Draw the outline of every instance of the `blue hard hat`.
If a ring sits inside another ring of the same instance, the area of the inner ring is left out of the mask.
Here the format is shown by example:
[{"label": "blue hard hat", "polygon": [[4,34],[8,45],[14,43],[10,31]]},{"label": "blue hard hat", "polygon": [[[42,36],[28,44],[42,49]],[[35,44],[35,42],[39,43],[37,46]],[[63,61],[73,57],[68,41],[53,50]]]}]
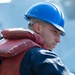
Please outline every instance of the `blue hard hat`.
[{"label": "blue hard hat", "polygon": [[26,17],[23,17],[27,20],[30,20],[31,17],[36,18],[49,23],[55,27],[59,30],[61,31],[61,35],[64,36],[65,35],[64,26],[64,15],[61,9],[55,4],[51,2],[40,2],[33,5],[33,6],[28,9],[24,16]]}]

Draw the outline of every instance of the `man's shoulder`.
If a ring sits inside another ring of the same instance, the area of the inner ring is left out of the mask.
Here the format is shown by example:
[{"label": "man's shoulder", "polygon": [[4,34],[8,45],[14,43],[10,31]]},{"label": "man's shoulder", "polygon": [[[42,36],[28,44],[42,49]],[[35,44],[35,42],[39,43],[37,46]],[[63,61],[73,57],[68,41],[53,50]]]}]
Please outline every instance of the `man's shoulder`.
[{"label": "man's shoulder", "polygon": [[49,50],[43,49],[45,48],[37,47],[32,47],[34,48],[30,48],[28,51],[28,53],[32,54],[30,55],[39,56],[50,56],[48,57],[52,56],[50,57],[56,57],[54,58],[59,57],[55,54],[56,53]]}]

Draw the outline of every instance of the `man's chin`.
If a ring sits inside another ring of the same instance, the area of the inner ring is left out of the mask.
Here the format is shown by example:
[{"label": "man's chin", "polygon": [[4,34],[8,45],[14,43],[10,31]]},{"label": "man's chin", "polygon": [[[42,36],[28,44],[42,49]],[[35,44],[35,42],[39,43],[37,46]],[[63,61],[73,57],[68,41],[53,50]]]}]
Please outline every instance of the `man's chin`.
[{"label": "man's chin", "polygon": [[49,48],[50,51],[53,51],[55,49],[53,48]]}]

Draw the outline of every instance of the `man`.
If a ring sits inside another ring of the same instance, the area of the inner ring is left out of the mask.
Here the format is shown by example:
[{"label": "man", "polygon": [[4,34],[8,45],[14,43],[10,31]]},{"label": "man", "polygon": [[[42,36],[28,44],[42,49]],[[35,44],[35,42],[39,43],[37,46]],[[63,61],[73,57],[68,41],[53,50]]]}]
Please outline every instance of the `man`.
[{"label": "man", "polygon": [[[29,30],[23,29],[24,35],[21,30],[15,30],[9,29],[11,30],[5,30],[2,32],[3,36],[5,39],[9,39],[11,41],[10,39],[17,39],[12,43],[16,42],[16,44],[19,40],[21,43],[22,40],[21,41],[19,39],[24,39],[24,43],[22,43],[22,45],[24,44],[24,47],[20,46],[19,48],[18,44],[16,47],[18,46],[18,52],[16,49],[16,53],[11,55],[10,53],[14,52],[14,48],[11,48],[12,51],[11,52],[7,50],[8,51],[6,56],[7,57],[11,56],[9,57],[11,58],[6,58],[7,60],[9,59],[12,64],[8,72],[12,70],[12,66],[14,68],[12,74],[11,71],[8,75],[19,75],[20,72],[20,75],[73,75],[61,61],[59,57],[53,52],[53,50],[60,41],[60,35],[64,36],[65,35],[64,26],[64,16],[61,10],[56,4],[49,2],[50,3],[46,2],[42,2],[38,3],[29,8],[25,14],[25,20],[26,18],[29,22],[29,25],[28,26]],[[18,69],[15,65],[19,66]],[[23,49],[26,50],[26,54],[25,51],[23,51]],[[4,73],[1,73],[1,75],[4,75]],[[10,34],[10,35],[8,34],[9,32]],[[7,65],[6,67],[8,68]],[[4,56],[3,54],[2,56]],[[15,59],[15,63],[14,61]],[[14,64],[16,63],[16,65]],[[17,73],[18,71],[18,74]]]},{"label": "man", "polygon": [[28,9],[28,10],[25,14],[25,20],[26,18],[29,22],[29,29],[30,29],[35,32],[39,34],[44,40],[45,43],[49,50],[47,50],[40,48],[37,47],[29,49],[29,50],[26,54],[24,58],[21,63],[23,65],[19,66],[22,68],[20,69],[21,71],[20,73],[23,75],[27,74],[28,75],[73,75],[73,74],[69,72],[69,71],[63,64],[59,58],[56,54],[52,52],[53,50],[60,41],[60,35],[64,36],[65,35],[64,26],[64,16],[61,10],[56,4],[52,3],[47,3],[42,2],[42,3],[35,4],[35,5]]}]

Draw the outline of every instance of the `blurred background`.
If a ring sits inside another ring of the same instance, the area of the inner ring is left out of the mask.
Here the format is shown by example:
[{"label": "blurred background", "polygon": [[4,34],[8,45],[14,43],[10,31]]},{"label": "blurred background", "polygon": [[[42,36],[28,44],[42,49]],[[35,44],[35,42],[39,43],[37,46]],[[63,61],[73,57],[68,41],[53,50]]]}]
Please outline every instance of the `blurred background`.
[{"label": "blurred background", "polygon": [[54,51],[58,54],[63,62],[70,70],[71,71],[75,73],[75,0],[0,0],[0,31],[6,28],[13,28],[17,27],[21,28],[19,27],[23,28],[27,28],[27,22],[28,21],[24,20],[24,14],[29,7],[38,2],[43,1],[51,1],[57,4],[63,11],[65,15],[65,26],[66,36],[62,37],[61,38],[61,42],[56,48]]}]

